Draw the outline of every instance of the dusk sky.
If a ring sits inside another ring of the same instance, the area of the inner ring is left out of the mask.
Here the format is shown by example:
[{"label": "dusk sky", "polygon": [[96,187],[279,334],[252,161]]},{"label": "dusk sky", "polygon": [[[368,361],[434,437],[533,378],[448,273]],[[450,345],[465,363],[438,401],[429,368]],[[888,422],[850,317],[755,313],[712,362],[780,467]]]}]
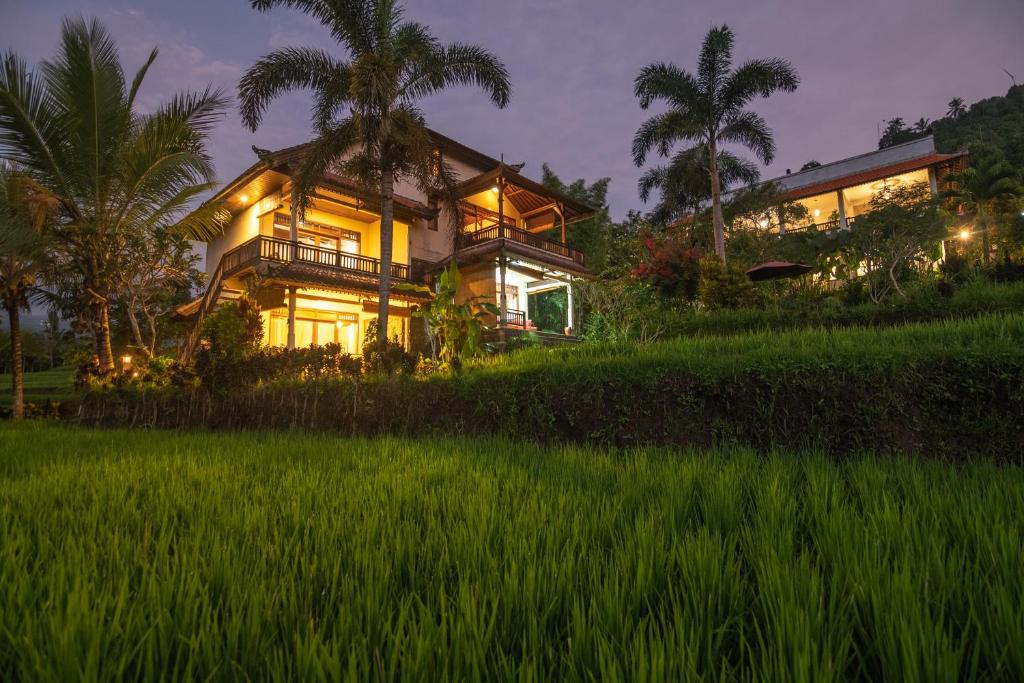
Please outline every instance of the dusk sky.
[{"label": "dusk sky", "polygon": [[[515,91],[509,108],[496,111],[478,90],[453,90],[425,102],[429,125],[488,154],[527,164],[524,173],[538,179],[544,161],[565,179],[611,177],[610,204],[615,218],[642,206],[635,187],[639,175],[630,158],[631,138],[644,116],[632,94],[632,81],[641,66],[666,59],[692,71],[703,35],[711,25],[727,23],[737,35],[737,59],[780,56],[793,62],[803,82],[797,91],[753,103],[774,129],[779,154],[763,178],[779,174],[812,158],[825,162],[875,149],[879,123],[898,114],[910,121],[943,116],[948,101],[956,95],[969,102],[1005,92],[1011,83],[1004,67],[1024,83],[1024,0],[861,0],[845,3],[809,0],[783,2],[646,0],[529,0],[523,1],[407,0],[407,17],[429,25],[442,41],[469,41],[490,48],[509,67]],[[151,107],[175,91],[214,85],[234,94],[240,74],[263,53],[285,45],[309,45],[338,50],[323,29],[303,15],[282,9],[263,14],[252,10],[246,0],[1,0],[0,5],[0,47],[15,50],[33,62],[53,54],[62,16],[79,13],[98,17],[116,37],[126,68],[133,72],[155,44],[161,53],[143,92],[142,106]],[[274,149],[304,141],[309,135],[308,106],[301,92],[281,97],[255,135],[243,128],[234,107],[214,137],[212,146],[220,181],[228,181],[255,160],[251,145]]]}]

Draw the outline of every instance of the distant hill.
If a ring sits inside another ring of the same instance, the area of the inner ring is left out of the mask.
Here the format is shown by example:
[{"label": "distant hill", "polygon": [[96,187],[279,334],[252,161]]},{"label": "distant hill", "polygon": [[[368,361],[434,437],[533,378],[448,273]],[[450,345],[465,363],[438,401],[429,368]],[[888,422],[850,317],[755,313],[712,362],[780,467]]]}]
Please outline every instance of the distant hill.
[{"label": "distant hill", "polygon": [[1019,168],[1024,168],[1024,85],[1017,85],[1010,88],[1005,96],[991,97],[972,104],[966,113],[957,118],[945,117],[933,122],[931,127],[935,137],[937,148],[942,152],[950,152],[967,147],[976,142],[986,142],[1002,149],[1010,162]]}]

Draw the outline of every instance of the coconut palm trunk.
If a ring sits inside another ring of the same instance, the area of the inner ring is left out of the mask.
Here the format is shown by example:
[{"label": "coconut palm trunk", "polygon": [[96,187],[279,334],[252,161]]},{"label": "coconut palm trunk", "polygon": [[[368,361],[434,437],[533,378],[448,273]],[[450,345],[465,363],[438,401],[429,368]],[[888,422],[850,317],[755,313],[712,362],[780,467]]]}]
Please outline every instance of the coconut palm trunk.
[{"label": "coconut palm trunk", "polygon": [[393,173],[390,169],[384,168],[381,182],[381,214],[380,237],[380,265],[378,323],[378,342],[381,353],[387,348],[391,283],[391,276],[393,256],[394,216],[394,178]]},{"label": "coconut palm trunk", "polygon": [[715,253],[724,264],[727,260],[725,247],[724,230],[724,220],[721,196],[721,181],[718,166],[718,154],[717,145],[712,142],[709,146],[709,163],[713,221],[713,226]]},{"label": "coconut palm trunk", "polygon": [[24,380],[23,349],[22,345],[20,315],[19,307],[15,304],[7,307],[8,313],[11,342],[12,370],[12,393],[13,397],[11,418],[16,420],[24,417]]}]

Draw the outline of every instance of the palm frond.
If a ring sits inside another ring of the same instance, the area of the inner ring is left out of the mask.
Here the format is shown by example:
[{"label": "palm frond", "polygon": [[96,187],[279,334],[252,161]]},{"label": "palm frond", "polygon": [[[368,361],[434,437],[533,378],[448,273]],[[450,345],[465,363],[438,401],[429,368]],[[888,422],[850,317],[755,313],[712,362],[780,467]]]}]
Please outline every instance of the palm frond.
[{"label": "palm frond", "polygon": [[273,52],[261,58],[242,76],[239,85],[240,112],[244,123],[251,130],[258,128],[264,112],[274,98],[286,91],[307,88],[317,91],[328,89],[338,97],[347,89],[346,84],[350,67],[346,62],[339,61],[321,49],[288,47]]},{"label": "palm frond", "polygon": [[53,186],[63,193],[67,186],[63,169],[63,148],[62,141],[65,137],[66,117],[61,117],[60,112],[47,91],[44,80],[29,70],[25,61],[12,52],[4,54],[2,69],[0,73],[0,156],[28,169],[38,177],[49,178]]},{"label": "palm frond", "polygon": [[651,150],[656,150],[659,156],[667,157],[676,142],[701,139],[702,134],[699,121],[688,112],[682,112],[675,110],[671,110],[652,117],[643,123],[635,135],[632,146],[632,150],[634,161],[637,166],[642,166]]},{"label": "palm frond", "polygon": [[717,137],[720,142],[739,144],[744,146],[751,150],[763,163],[768,164],[774,159],[775,151],[775,145],[771,130],[763,117],[756,113],[748,111],[741,111],[728,114],[723,121],[723,125]]},{"label": "palm frond", "polygon": [[795,91],[799,84],[799,76],[791,64],[786,60],[773,58],[774,59],[756,59],[745,62],[726,78],[721,90],[722,107],[726,111],[733,111],[741,108],[756,96],[767,97],[779,90],[787,92]]},{"label": "palm frond", "polygon": [[716,99],[731,67],[732,54],[734,45],[734,35],[727,25],[711,28],[704,39],[698,60],[697,79],[700,89],[703,93],[710,94]]},{"label": "palm frond", "polygon": [[251,0],[251,6],[258,11],[267,12],[276,7],[281,7],[299,10],[313,17],[329,30],[335,39],[348,46],[355,53],[372,50],[374,46],[375,1],[371,0]]},{"label": "palm frond", "polygon": [[482,47],[459,43],[454,43],[437,49],[419,62],[400,90],[403,98],[418,99],[453,86],[466,85],[479,87],[487,94],[495,106],[503,109],[510,100],[512,89],[508,71],[505,65],[490,52]]},{"label": "palm frond", "polygon": [[644,67],[634,81],[634,94],[640,101],[641,108],[646,109],[655,101],[664,101],[677,108],[692,110],[699,108],[701,96],[698,84],[693,75],[669,63],[654,63]]}]

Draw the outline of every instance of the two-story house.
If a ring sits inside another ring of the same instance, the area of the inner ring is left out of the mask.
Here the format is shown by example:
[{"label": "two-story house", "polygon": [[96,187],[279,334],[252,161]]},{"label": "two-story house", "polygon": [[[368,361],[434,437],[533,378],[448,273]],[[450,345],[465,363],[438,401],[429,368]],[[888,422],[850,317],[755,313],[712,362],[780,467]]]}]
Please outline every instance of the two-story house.
[{"label": "two-story house", "polygon": [[[197,344],[203,318],[221,302],[247,293],[260,304],[266,345],[297,347],[337,343],[350,353],[359,353],[368,323],[377,317],[380,268],[380,198],[347,179],[327,173],[317,184],[311,205],[292,232],[292,176],[302,163],[307,144],[272,152],[257,150],[260,160],[220,190],[213,200],[222,201],[234,216],[224,232],[208,242],[206,252],[208,286],[204,296],[179,310],[179,314],[193,317],[195,327],[188,346]],[[569,303],[563,327],[548,331],[547,339],[573,338],[571,280],[589,275],[582,254],[566,245],[567,227],[594,214],[594,209],[524,177],[514,168],[438,133],[433,133],[439,156],[459,179],[457,217],[411,183],[396,184],[392,282],[426,282],[431,274],[455,260],[464,277],[460,300],[472,298],[497,304],[502,314],[493,321],[499,341],[535,328],[531,320],[530,297],[559,288],[568,290]],[[391,293],[388,334],[410,345],[411,309],[427,295],[399,288]]]}]

